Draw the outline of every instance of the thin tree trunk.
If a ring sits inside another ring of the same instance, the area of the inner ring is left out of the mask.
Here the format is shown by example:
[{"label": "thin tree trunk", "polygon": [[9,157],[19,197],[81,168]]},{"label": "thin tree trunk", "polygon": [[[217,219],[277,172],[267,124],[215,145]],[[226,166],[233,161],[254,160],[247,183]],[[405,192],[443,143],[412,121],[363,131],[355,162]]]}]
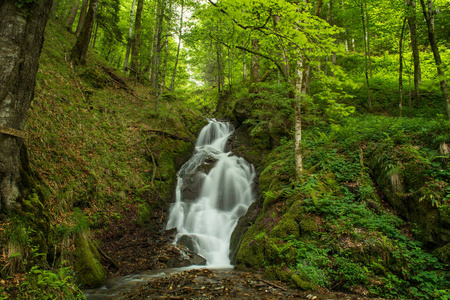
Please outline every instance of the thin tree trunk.
[{"label": "thin tree trunk", "polygon": [[[15,0],[1,0],[0,5],[0,62],[0,109],[0,126],[13,130],[22,131],[25,125],[27,112],[34,96],[35,80],[39,64],[39,60],[44,38],[44,31],[52,5],[52,0],[39,0],[29,6],[28,10],[24,8],[18,8]],[[26,186],[26,180],[21,180],[21,172],[25,172],[28,167],[20,156],[23,145],[23,139],[17,136],[13,132],[9,134],[0,132],[0,210],[10,212],[21,206],[20,200],[27,196],[26,192],[30,187]]]},{"label": "thin tree trunk", "polygon": [[98,0],[90,0],[89,8],[84,25],[71,52],[71,58],[76,64],[85,65],[86,63],[86,59],[93,29],[98,4]]},{"label": "thin tree trunk", "polygon": [[303,96],[305,91],[302,86],[303,80],[303,57],[296,62],[296,67],[295,71],[296,75],[295,80],[295,89],[294,108],[295,134],[294,139],[295,167],[296,177],[298,178],[302,175],[303,171],[303,162],[302,139],[302,123],[301,104]]},{"label": "thin tree trunk", "polygon": [[138,0],[138,1],[135,20],[134,33],[133,44],[131,54],[131,69],[137,73],[133,74],[137,77],[138,73],[139,57],[140,45],[141,29],[142,9],[143,11],[144,0]]},{"label": "thin tree trunk", "polygon": [[153,62],[152,79],[152,83],[155,93],[155,111],[159,113],[159,99],[160,95],[159,90],[159,70],[161,47],[161,41],[162,27],[164,12],[165,1],[161,0],[157,0],[157,22],[155,32],[155,36],[156,42],[154,45],[154,55]]},{"label": "thin tree trunk", "polygon": [[82,5],[80,12],[80,14],[76,31],[76,35],[79,36],[84,25],[84,24],[86,17],[86,13],[88,8],[89,0],[83,0]]},{"label": "thin tree trunk", "polygon": [[370,22],[369,15],[367,7],[367,2],[368,1],[364,0],[365,12],[366,18],[366,22],[367,40],[367,52],[369,65],[370,79],[373,79],[372,63],[371,59],[370,40]]},{"label": "thin tree trunk", "polygon": [[135,8],[136,0],[133,0],[130,14],[130,18],[128,35],[127,42],[127,46],[124,63],[123,69],[126,73],[126,70],[128,66],[130,53],[132,44],[133,44],[133,24]]},{"label": "thin tree trunk", "polygon": [[416,11],[416,4],[415,0],[410,0],[406,3],[408,7],[408,23],[410,31],[410,37],[413,56],[414,64],[414,95],[415,101],[417,106],[420,106],[420,95],[419,86],[421,82],[420,56],[418,47],[417,34],[417,21],[415,13]]},{"label": "thin tree trunk", "polygon": [[[252,55],[251,58],[250,83],[252,84],[257,83],[260,81],[260,59],[258,55]],[[258,52],[259,48],[259,40],[257,39],[252,39],[251,43],[252,51],[257,52]]]},{"label": "thin tree trunk", "polygon": [[170,91],[172,91],[174,90],[175,80],[177,72],[177,69],[180,51],[181,45],[181,41],[183,26],[184,6],[184,0],[181,0],[181,5],[180,22],[178,35],[178,39],[177,52],[176,56],[175,63],[172,75],[170,87]]},{"label": "thin tree trunk", "polygon": [[245,83],[247,80],[247,75],[248,77],[247,70],[246,54],[246,53],[245,51],[243,54],[243,82]]},{"label": "thin tree trunk", "polygon": [[363,3],[361,3],[361,13],[363,32],[364,49],[365,57],[365,73],[367,89],[368,98],[369,110],[372,111],[372,104],[370,94],[370,90],[368,64],[368,53],[366,35],[366,25],[364,7]]},{"label": "thin tree trunk", "polygon": [[401,31],[399,43],[399,116],[402,117],[403,101],[403,57],[402,53],[403,47],[403,41],[404,31],[406,23],[406,17],[403,22],[403,25]]},{"label": "thin tree trunk", "polygon": [[92,48],[94,49],[95,47],[97,38],[99,25],[98,21],[96,21],[95,24],[95,28],[94,37],[92,43]]},{"label": "thin tree trunk", "polygon": [[431,0],[427,0],[427,6],[425,5],[424,0],[420,0],[422,8],[423,13],[426,20],[428,31],[428,37],[430,44],[434,57],[440,82],[440,86],[444,103],[446,110],[448,119],[450,120],[450,101],[448,88],[445,71],[444,70],[444,66],[442,66],[442,62],[435,35],[434,22],[434,15],[433,8]]},{"label": "thin tree trunk", "polygon": [[75,0],[69,13],[68,16],[66,23],[66,27],[69,32],[72,33],[73,33],[73,24],[75,20],[76,16],[79,6],[80,0]]},{"label": "thin tree trunk", "polygon": [[168,14],[167,12],[168,18],[168,20],[166,25],[166,29],[164,49],[164,55],[163,66],[161,74],[160,94],[162,94],[164,90],[165,86],[166,77],[167,71],[167,67],[169,52],[169,35],[171,27],[172,21],[172,8],[173,2],[169,0]]}]

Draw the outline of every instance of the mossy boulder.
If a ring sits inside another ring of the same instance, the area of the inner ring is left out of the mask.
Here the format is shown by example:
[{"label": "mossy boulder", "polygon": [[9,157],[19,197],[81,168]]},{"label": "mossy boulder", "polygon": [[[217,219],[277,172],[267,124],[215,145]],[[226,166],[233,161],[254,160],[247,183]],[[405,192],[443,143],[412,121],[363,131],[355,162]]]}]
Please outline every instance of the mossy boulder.
[{"label": "mossy boulder", "polygon": [[305,291],[312,290],[316,290],[317,288],[317,286],[302,278],[299,275],[295,274],[293,275],[292,275],[291,279],[293,283],[296,287],[301,289]]},{"label": "mossy boulder", "polygon": [[256,219],[261,210],[261,206],[257,203],[253,203],[248,209],[246,214],[240,218],[232,234],[230,241],[230,256],[229,254],[231,264],[236,264],[236,257],[245,235]]},{"label": "mossy boulder", "polygon": [[283,216],[276,226],[274,227],[270,233],[270,236],[276,237],[282,239],[284,239],[292,235],[297,239],[300,235],[299,226],[298,224],[290,213],[288,213],[284,215]]},{"label": "mossy boulder", "polygon": [[75,247],[75,251],[74,255],[75,261],[74,265],[75,275],[76,280],[79,285],[84,288],[94,288],[103,285],[107,277],[106,271],[103,268],[100,262],[101,258],[95,246],[90,239],[83,234],[77,234],[74,241]]},{"label": "mossy boulder", "polygon": [[292,272],[289,268],[280,266],[269,266],[265,268],[264,277],[271,280],[279,280],[285,282],[289,282],[292,276]]},{"label": "mossy boulder", "polygon": [[236,256],[236,267],[239,269],[251,268],[255,269],[262,268],[265,266],[266,257],[265,259],[264,247],[266,242],[267,237],[265,232],[260,226],[252,225],[246,233],[243,238]]},{"label": "mossy boulder", "polygon": [[447,243],[446,245],[437,249],[433,252],[434,255],[443,262],[450,265],[450,243]]}]

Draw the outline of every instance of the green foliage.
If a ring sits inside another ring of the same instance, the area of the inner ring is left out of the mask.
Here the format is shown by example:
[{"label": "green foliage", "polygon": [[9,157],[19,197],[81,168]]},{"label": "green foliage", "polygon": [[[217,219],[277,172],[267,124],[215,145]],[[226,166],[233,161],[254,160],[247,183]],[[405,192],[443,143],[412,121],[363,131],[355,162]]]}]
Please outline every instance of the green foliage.
[{"label": "green foliage", "polygon": [[21,284],[19,290],[23,297],[27,299],[85,299],[84,295],[74,282],[73,271],[68,267],[64,267],[57,270],[57,272],[53,272],[49,270],[41,269],[37,266],[33,266],[30,271],[26,275],[25,279]]}]

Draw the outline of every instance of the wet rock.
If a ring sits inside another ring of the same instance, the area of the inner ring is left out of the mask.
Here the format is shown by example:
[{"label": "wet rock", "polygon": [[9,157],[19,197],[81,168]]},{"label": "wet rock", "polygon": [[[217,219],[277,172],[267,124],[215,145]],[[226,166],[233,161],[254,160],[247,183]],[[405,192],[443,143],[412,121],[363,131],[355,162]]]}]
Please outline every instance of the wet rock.
[{"label": "wet rock", "polygon": [[184,246],[188,249],[193,252],[196,252],[197,250],[198,241],[195,239],[198,239],[194,236],[186,235],[182,235],[176,242]]}]

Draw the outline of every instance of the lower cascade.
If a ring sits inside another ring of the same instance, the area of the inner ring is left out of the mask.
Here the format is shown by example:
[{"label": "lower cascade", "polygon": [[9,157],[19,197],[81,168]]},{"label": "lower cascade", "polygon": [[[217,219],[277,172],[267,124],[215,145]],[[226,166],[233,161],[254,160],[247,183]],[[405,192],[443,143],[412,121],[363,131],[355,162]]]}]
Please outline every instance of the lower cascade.
[{"label": "lower cascade", "polygon": [[171,208],[166,229],[177,228],[175,242],[183,244],[192,251],[197,253],[205,258],[208,266],[230,266],[229,251],[230,238],[239,218],[245,213],[254,199],[252,192],[252,185],[255,176],[254,167],[242,158],[235,156],[230,152],[226,152],[227,140],[234,130],[233,124],[213,120],[209,120],[209,124],[203,128],[198,138],[194,154],[189,161],[184,164],[178,173],[176,192],[176,200]]}]

